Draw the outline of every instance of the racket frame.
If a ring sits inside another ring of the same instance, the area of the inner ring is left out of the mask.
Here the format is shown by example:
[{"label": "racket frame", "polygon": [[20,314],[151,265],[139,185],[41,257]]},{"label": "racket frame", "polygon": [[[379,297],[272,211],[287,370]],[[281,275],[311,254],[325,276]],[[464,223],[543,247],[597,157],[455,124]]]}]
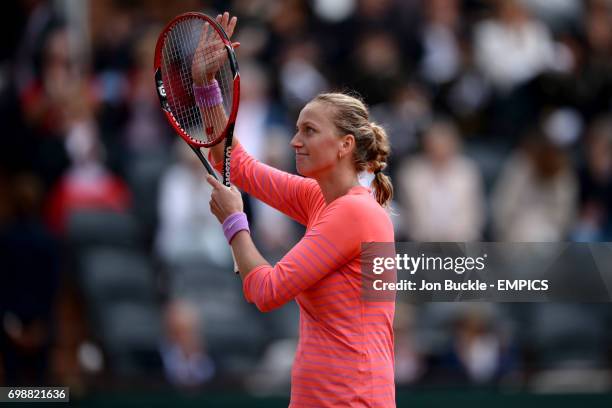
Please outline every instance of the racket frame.
[{"label": "racket frame", "polygon": [[[222,173],[223,185],[230,187],[230,164],[233,135],[240,99],[240,78],[236,56],[231,41],[219,23],[212,18],[202,13],[194,12],[187,12],[176,17],[167,24],[159,35],[156,46],[154,59],[155,85],[162,109],[168,121],[177,133],[191,148],[209,173],[218,180],[216,173],[208,161],[201,152],[200,148],[213,146],[225,139],[224,154],[224,160],[222,166]],[[225,129],[214,139],[208,142],[203,142],[193,138],[182,127],[172,112],[167,99],[166,88],[161,70],[162,52],[166,39],[173,27],[182,21],[190,18],[197,18],[203,20],[216,30],[224,44],[233,76],[233,86],[232,105]],[[239,273],[234,254],[232,248],[232,256],[234,260],[234,266],[235,274]]]},{"label": "racket frame", "polygon": [[[233,133],[239,105],[240,95],[240,78],[237,61],[231,41],[219,23],[214,19],[202,13],[194,12],[188,12],[177,16],[166,25],[158,37],[155,51],[154,64],[156,89],[162,109],[168,121],[177,133],[192,149],[206,168],[209,173],[217,177],[210,164],[202,154],[199,148],[203,147],[207,148],[215,145],[225,139],[223,170],[222,173],[224,185],[229,186],[229,164],[231,156],[231,147],[233,139]],[[214,139],[208,142],[203,142],[192,137],[188,133],[180,124],[172,112],[167,99],[166,88],[161,70],[162,52],[167,36],[177,24],[184,20],[198,18],[209,24],[219,35],[225,47],[233,77],[233,86],[232,105],[225,129]]]}]

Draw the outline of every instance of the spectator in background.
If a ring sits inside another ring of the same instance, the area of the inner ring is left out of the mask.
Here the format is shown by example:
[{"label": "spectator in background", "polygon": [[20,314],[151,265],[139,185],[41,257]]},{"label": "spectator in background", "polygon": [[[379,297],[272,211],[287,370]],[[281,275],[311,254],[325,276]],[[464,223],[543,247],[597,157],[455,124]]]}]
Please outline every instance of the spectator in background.
[{"label": "spectator in background", "polygon": [[[43,46],[50,31],[54,31],[58,24],[58,17],[50,2],[43,0],[29,1],[13,2],[8,12],[11,17],[9,27],[16,26],[17,32],[13,33],[15,37],[10,36],[6,38],[8,47],[4,48],[9,58],[14,57],[14,78],[15,86],[20,94],[38,80],[41,75],[40,67],[41,59],[44,55]],[[11,43],[11,39],[18,41]]]},{"label": "spectator in background", "polygon": [[115,2],[104,5],[98,2],[93,2],[89,4],[91,16],[101,16],[90,20],[91,44],[91,64],[94,77],[93,88],[100,105],[97,114],[102,140],[109,154],[109,163],[113,164],[124,157],[114,157],[116,151],[118,156],[124,155],[119,147],[125,123],[129,118],[130,113],[128,104],[130,98],[139,99],[139,92],[132,90],[133,86],[130,81],[132,72],[131,66],[138,58],[132,50],[134,46],[133,41],[134,31],[137,26],[134,14],[129,13],[129,5],[119,2]]},{"label": "spectator in background", "polygon": [[165,375],[168,381],[175,386],[184,387],[197,387],[211,379],[216,371],[213,361],[208,357],[202,334],[199,314],[193,306],[183,301],[174,301],[167,305],[165,312],[165,335],[161,342],[160,349]]},{"label": "spectator in background", "polygon": [[579,0],[521,0],[526,7],[539,19],[547,24],[556,33],[563,31],[569,31],[577,27],[581,18],[583,17],[583,11],[586,2]]},{"label": "spectator in background", "polygon": [[575,88],[577,93],[576,98],[577,105],[584,111],[589,119],[593,119],[599,115],[609,113],[610,107],[610,96],[612,92],[612,6],[609,1],[593,0],[589,4],[583,23],[584,34],[586,38],[586,54],[580,56],[584,64],[582,72],[578,72],[574,80],[576,83]]},{"label": "spectator in background", "polygon": [[537,86],[531,93],[533,101],[531,106],[535,108],[548,105],[564,105],[575,109],[588,121],[609,113],[610,99],[612,92],[612,6],[609,2],[595,1],[583,2],[584,12],[575,33],[566,32],[560,35],[560,60],[556,64],[565,68],[561,71],[550,72],[542,77]]},{"label": "spectator in background", "polygon": [[[416,32],[421,16],[420,10],[421,6],[420,1],[369,0],[356,0],[357,6],[354,14],[348,21],[351,26],[352,32],[347,40],[353,50],[358,49],[363,39],[362,35],[371,36],[367,33],[385,32],[394,37],[394,47],[399,46],[402,50],[401,55],[405,63],[411,66],[412,62],[418,59],[419,51],[416,36]],[[352,67],[350,59],[345,59],[342,72],[350,72]]]},{"label": "spectator in background", "polygon": [[80,67],[70,53],[71,45],[69,40],[70,34],[67,27],[60,25],[52,25],[45,37],[40,51],[41,55],[37,68],[39,75],[25,85],[21,93],[24,116],[39,135],[56,136],[62,136],[70,122],[71,114],[74,109],[75,99],[81,104],[91,103],[90,95],[84,93],[85,89],[80,77]]},{"label": "spectator in background", "polygon": [[66,150],[72,162],[70,167],[51,190],[46,210],[47,221],[52,230],[59,235],[64,233],[69,216],[73,211],[88,209],[122,211],[127,211],[131,205],[131,196],[126,184],[121,178],[111,173],[105,166],[103,160],[104,155],[102,145],[98,139],[95,121],[83,120],[73,124],[65,140]]},{"label": "spectator in background", "polygon": [[424,358],[421,354],[415,334],[415,324],[417,311],[414,306],[406,302],[398,302],[394,319],[395,353],[395,374],[396,384],[400,385],[407,385],[415,382],[423,375],[423,371],[426,369]]},{"label": "spectator in background", "polygon": [[452,115],[463,134],[470,136],[479,135],[482,131],[484,112],[491,97],[491,85],[476,66],[468,30],[471,16],[464,9],[465,4],[456,0],[436,0],[423,2],[424,14],[420,29],[419,37],[422,51],[419,61],[419,73],[423,83],[429,87],[431,104],[436,112],[446,115]]},{"label": "spectator in background", "polygon": [[477,64],[487,78],[492,82],[499,92],[505,93],[533,78],[540,73],[553,67],[555,56],[555,49],[551,34],[546,26],[531,17],[528,11],[519,0],[496,0],[496,15],[476,25],[474,29],[475,56]]},{"label": "spectator in background", "polygon": [[270,40],[267,44],[266,56],[272,60],[282,55],[284,47],[304,39],[308,36],[311,21],[308,3],[300,0],[288,0],[280,2],[270,2],[266,5],[260,6],[265,17],[270,36]]},{"label": "spectator in background", "polygon": [[128,119],[124,129],[125,143],[131,153],[140,153],[145,156],[153,152],[166,151],[170,143],[172,133],[169,129],[159,105],[159,100],[154,86],[151,86],[152,76],[151,68],[155,50],[155,46],[160,27],[154,26],[145,30],[135,44],[133,50],[134,66],[129,78],[128,105]]},{"label": "spectator in background", "polygon": [[391,143],[393,147],[393,155],[389,165],[391,174],[395,174],[396,161],[407,155],[416,148],[418,135],[430,124],[433,114],[429,93],[425,87],[416,82],[402,84],[394,89],[390,90],[388,101],[377,105],[372,108],[372,115],[377,121],[386,125]]},{"label": "spectator in background", "polygon": [[352,87],[356,89],[371,105],[382,103],[388,99],[389,90],[398,88],[401,84],[404,73],[399,45],[396,39],[389,32],[382,31],[370,31],[362,34],[356,46],[354,56],[354,63],[348,75]]},{"label": "spectator in background", "polygon": [[45,385],[48,378],[48,366],[51,346],[54,338],[55,320],[54,312],[55,298],[59,286],[60,272],[59,246],[39,218],[42,189],[40,180],[29,174],[21,174],[10,178],[0,177],[0,190],[2,194],[3,207],[0,216],[0,258],[1,262],[0,305],[0,348],[6,385],[23,386],[27,385],[38,386]]},{"label": "spectator in background", "polygon": [[462,62],[460,39],[461,19],[459,0],[430,0],[425,3],[425,20],[421,32],[421,39],[423,46],[423,54],[420,64],[420,74],[427,82],[437,85],[441,85],[451,81],[460,73]]},{"label": "spectator in background", "polygon": [[241,82],[240,105],[235,128],[235,133],[241,136],[241,142],[256,159],[263,160],[267,152],[267,138],[269,134],[277,132],[287,132],[285,117],[285,113],[282,107],[274,103],[269,94],[269,81],[267,73],[260,64],[252,60],[241,60],[240,67]]},{"label": "spectator in background", "polygon": [[279,76],[281,92],[284,102],[292,113],[297,114],[302,106],[319,93],[328,88],[328,82],[317,66],[320,50],[319,46],[314,41],[300,41],[288,46],[284,51],[280,68]]},{"label": "spectator in background", "polygon": [[84,82],[80,76],[78,63],[70,56],[69,37],[68,28],[61,26],[52,26],[46,36],[41,51],[41,57],[38,67],[38,75],[25,85],[20,93],[21,106],[24,117],[31,133],[31,137],[38,142],[35,165],[45,184],[52,184],[63,171],[67,165],[67,161],[63,138],[70,129],[76,117],[80,115],[83,109],[93,109],[92,99]]},{"label": "spectator in background", "polygon": [[476,307],[466,308],[455,317],[453,326],[453,343],[449,356],[451,364],[454,362],[463,374],[474,384],[489,384],[493,383],[514,366],[515,359],[508,341],[500,330],[499,323],[494,320],[497,308]]},{"label": "spectator in background", "polygon": [[514,143],[525,130],[525,124],[536,120],[541,108],[537,100],[538,90],[534,90],[536,80],[544,71],[563,68],[556,60],[556,47],[548,27],[531,16],[520,0],[495,0],[495,16],[477,24],[474,28],[473,52],[475,64],[493,89],[489,112],[486,118],[488,131],[498,137]]},{"label": "spectator in background", "polygon": [[405,224],[405,233],[414,241],[474,241],[480,238],[485,219],[485,208],[481,176],[475,164],[469,159],[460,154],[460,137],[456,128],[451,122],[436,121],[426,131],[423,137],[423,145],[424,153],[406,160],[399,170],[397,182],[400,192]]},{"label": "spectator in background", "polygon": [[492,210],[495,238],[500,241],[533,242],[553,242],[565,239],[573,222],[577,197],[577,184],[575,175],[565,151],[538,130],[528,133],[523,147],[513,154],[506,164],[495,186],[492,198]]},{"label": "spectator in background", "polygon": [[602,117],[592,124],[587,136],[585,162],[579,172],[579,207],[577,224],[572,235],[574,240],[590,242],[597,241],[610,241],[612,237],[612,117]]},{"label": "spectator in background", "polygon": [[198,260],[205,259],[217,265],[227,265],[231,260],[225,240],[214,217],[210,212],[208,201],[212,190],[205,179],[205,170],[197,157],[182,140],[177,140],[175,146],[177,161],[166,170],[160,181],[159,202],[159,228],[157,232],[156,243],[157,252],[166,263],[171,265],[179,261]]}]

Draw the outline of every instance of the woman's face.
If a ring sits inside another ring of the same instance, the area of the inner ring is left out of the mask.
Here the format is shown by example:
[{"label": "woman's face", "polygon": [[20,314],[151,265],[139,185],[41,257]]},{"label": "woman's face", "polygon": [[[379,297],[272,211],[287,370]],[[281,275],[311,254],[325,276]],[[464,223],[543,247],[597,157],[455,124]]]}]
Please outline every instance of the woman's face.
[{"label": "woman's face", "polygon": [[337,134],[338,131],[332,121],[332,115],[329,105],[319,102],[311,102],[304,107],[300,113],[296,126],[296,133],[291,142],[291,146],[295,149],[296,157],[296,166],[298,173],[306,177],[315,178],[325,173],[336,166],[338,162],[338,152],[341,150],[342,140]]}]

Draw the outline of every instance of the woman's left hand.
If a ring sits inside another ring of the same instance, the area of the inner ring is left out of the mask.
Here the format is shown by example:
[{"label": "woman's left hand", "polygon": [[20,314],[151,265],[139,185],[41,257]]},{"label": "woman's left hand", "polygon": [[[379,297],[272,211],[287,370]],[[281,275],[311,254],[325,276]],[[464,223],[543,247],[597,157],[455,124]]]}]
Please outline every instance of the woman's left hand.
[{"label": "woman's left hand", "polygon": [[[223,42],[220,37],[213,32],[208,22],[205,22],[192,63],[191,69],[193,82],[197,85],[209,84],[215,77],[216,73],[227,58],[227,53]],[[226,12],[216,17],[216,21],[223,29],[230,39],[233,35],[237,22],[237,17],[230,17],[230,13]],[[241,45],[235,41],[232,45],[235,50]]]},{"label": "woman's left hand", "polygon": [[211,211],[222,224],[228,216],[234,213],[241,212],[243,211],[243,201],[240,192],[234,187],[227,187],[222,184],[211,175],[207,175],[206,180],[212,186],[213,190],[211,195],[210,206]]}]

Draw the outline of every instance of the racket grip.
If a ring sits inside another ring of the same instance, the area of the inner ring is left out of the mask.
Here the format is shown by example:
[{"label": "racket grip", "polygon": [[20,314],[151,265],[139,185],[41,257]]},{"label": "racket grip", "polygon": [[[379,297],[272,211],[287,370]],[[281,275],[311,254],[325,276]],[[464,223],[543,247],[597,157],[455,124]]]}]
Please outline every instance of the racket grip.
[{"label": "racket grip", "polygon": [[239,271],[234,252],[231,242],[234,237],[238,232],[246,230],[248,232],[250,232],[245,212],[240,212],[232,214],[225,219],[222,225],[223,231],[226,238],[231,249],[234,263],[234,272],[239,275]]},{"label": "racket grip", "polygon": [[238,275],[240,273],[239,270],[234,253],[234,251],[232,247],[229,248],[231,248],[231,252],[233,260],[234,268],[234,273]]}]

